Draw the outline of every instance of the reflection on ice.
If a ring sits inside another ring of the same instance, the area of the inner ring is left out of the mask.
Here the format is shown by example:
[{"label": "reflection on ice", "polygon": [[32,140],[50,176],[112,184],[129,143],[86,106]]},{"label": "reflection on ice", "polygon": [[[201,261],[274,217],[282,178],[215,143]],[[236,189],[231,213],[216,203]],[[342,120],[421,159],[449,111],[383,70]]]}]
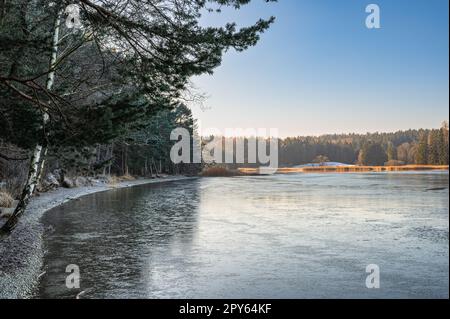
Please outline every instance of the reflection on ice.
[{"label": "reflection on ice", "polygon": [[[193,181],[133,188],[92,195],[80,201],[70,203],[47,213],[43,222],[55,230],[46,234],[47,256],[45,262],[47,273],[43,276],[39,293],[41,297],[73,297],[85,289],[84,298],[321,298],[374,298],[387,297],[400,298],[433,297],[448,298],[448,208],[448,173],[421,173],[315,174],[202,179]],[[64,284],[67,264],[80,265],[81,287],[79,291],[68,290]],[[380,265],[381,289],[366,289],[366,267],[371,264]]]}]

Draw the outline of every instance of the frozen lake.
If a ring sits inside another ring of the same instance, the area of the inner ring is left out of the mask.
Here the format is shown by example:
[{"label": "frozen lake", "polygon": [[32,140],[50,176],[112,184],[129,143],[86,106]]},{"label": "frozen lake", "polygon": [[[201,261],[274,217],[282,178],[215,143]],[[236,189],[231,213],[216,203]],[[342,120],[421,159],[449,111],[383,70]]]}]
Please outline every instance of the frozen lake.
[{"label": "frozen lake", "polygon": [[[414,172],[410,173],[316,174],[281,175],[258,177],[214,178],[136,187],[91,195],[49,211],[42,219],[46,227],[45,244],[47,252],[44,262],[46,274],[42,278],[36,297],[49,298],[72,298],[84,290],[83,298],[448,298],[449,280],[449,177],[448,172]],[[65,287],[66,265],[79,265],[81,288],[72,290]],[[368,289],[365,284],[368,264],[377,264],[380,269],[380,289]]]}]

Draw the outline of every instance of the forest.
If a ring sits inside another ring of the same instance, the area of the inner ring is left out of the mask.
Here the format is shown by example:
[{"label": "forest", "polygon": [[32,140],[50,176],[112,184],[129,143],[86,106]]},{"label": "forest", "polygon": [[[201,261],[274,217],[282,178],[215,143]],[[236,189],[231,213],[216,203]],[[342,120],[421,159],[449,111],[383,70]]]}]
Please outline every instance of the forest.
[{"label": "forest", "polygon": [[355,164],[379,166],[386,165],[423,164],[436,165],[449,165],[449,136],[448,125],[445,121],[440,129],[424,129],[401,131],[389,133],[345,134],[324,135],[317,137],[298,137],[281,140],[279,149],[280,163],[287,165],[296,165],[315,162],[339,162],[349,164]]},{"label": "forest", "polygon": [[[170,150],[174,142],[169,139],[173,129],[181,127],[196,135],[196,122],[188,105],[196,99],[190,80],[194,76],[212,73],[221,63],[223,55],[230,50],[241,52],[257,44],[262,34],[275,22],[273,17],[258,20],[253,25],[239,28],[231,22],[222,27],[207,27],[200,24],[200,18],[207,14],[220,14],[224,5],[238,10],[250,0],[160,0],[156,1],[120,0],[96,1],[0,0],[0,189],[19,202],[12,217],[3,229],[11,230],[34,194],[62,186],[67,188],[88,185],[92,178],[110,183],[117,176],[128,180],[137,176],[155,178],[170,174],[197,175],[202,169],[202,164],[174,163],[170,160]],[[448,164],[448,126],[445,122],[440,129],[424,129],[385,133],[327,135],[316,137],[294,137],[279,140],[279,166],[291,166],[314,162],[330,161],[361,165]]]},{"label": "forest", "polygon": [[[447,122],[443,122],[440,129],[413,129],[391,133],[341,134],[332,134],[317,136],[300,136],[277,139],[278,149],[278,162],[280,167],[289,167],[313,163],[322,164],[329,162],[334,162],[353,165],[372,166],[434,165],[449,165],[449,131]],[[249,148],[253,154],[257,150],[259,145],[266,145],[266,155],[270,151],[268,138],[258,141],[259,137],[224,137],[216,136],[214,138],[222,150],[222,163],[225,163],[227,158],[233,158],[233,165],[227,162],[226,166],[230,168],[256,167],[265,165],[253,157],[249,157]],[[244,148],[244,162],[236,160],[237,146]],[[208,141],[213,138],[209,136]]]},{"label": "forest", "polygon": [[258,43],[261,34],[275,21],[273,17],[258,20],[252,25],[240,27],[231,22],[219,27],[204,26],[199,23],[203,15],[220,15],[224,6],[238,10],[250,0],[118,0],[98,1],[0,0],[0,177],[4,185],[20,201],[14,213],[2,230],[7,231],[13,229],[35,191],[57,183],[74,184],[73,175],[122,175],[139,174],[157,176],[163,173],[193,173],[196,168],[170,164],[168,158],[169,139],[167,133],[174,127],[184,127],[193,132],[195,124],[186,102],[192,97],[190,80],[193,76],[212,73],[221,63],[223,54],[229,50],[240,52]]}]

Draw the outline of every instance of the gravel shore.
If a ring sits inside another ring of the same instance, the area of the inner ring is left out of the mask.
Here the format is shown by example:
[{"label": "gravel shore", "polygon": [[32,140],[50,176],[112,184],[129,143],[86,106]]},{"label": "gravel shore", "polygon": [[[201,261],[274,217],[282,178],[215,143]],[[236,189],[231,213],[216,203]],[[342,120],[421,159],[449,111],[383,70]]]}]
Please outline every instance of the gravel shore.
[{"label": "gravel shore", "polygon": [[37,280],[41,272],[44,254],[43,243],[43,238],[44,228],[40,221],[41,218],[46,211],[72,200],[89,194],[106,191],[113,189],[130,187],[147,184],[168,182],[191,179],[188,177],[179,176],[175,177],[168,177],[157,179],[146,179],[122,182],[115,185],[99,184],[92,186],[74,188],[70,189],[60,188],[54,191],[42,194],[33,198],[16,228],[11,235],[0,240],[0,299],[29,298],[36,286]]}]

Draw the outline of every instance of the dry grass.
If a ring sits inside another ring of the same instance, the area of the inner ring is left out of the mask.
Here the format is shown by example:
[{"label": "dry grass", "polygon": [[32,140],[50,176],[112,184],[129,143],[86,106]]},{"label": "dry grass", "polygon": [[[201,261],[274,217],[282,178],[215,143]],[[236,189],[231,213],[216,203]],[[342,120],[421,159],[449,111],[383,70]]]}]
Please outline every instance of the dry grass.
[{"label": "dry grass", "polygon": [[117,186],[117,184],[121,182],[132,181],[136,180],[136,178],[130,175],[126,175],[120,176],[119,177],[114,175],[108,177],[108,184],[112,186]]},{"label": "dry grass", "polygon": [[201,176],[206,177],[230,177],[240,175],[240,171],[231,170],[225,167],[211,167],[204,169],[201,174]]},{"label": "dry grass", "polygon": [[112,186],[116,186],[120,181],[118,177],[114,175],[110,176],[108,178],[108,184]]},{"label": "dry grass", "polygon": [[[397,171],[415,171],[438,170],[448,170],[450,166],[446,165],[405,165],[403,166],[343,166],[339,167],[331,166],[311,167],[295,168],[279,168],[277,173],[281,174],[302,173],[343,173],[366,172],[374,172]],[[240,172],[247,175],[254,175],[258,173],[258,169],[239,169]]]},{"label": "dry grass", "polygon": [[6,191],[2,190],[0,190],[0,207],[4,207],[11,208],[14,200],[10,193]]},{"label": "dry grass", "polygon": [[[26,180],[28,171],[28,161],[6,161],[0,160],[0,181],[3,181],[5,185],[3,185],[2,190],[5,190],[14,197],[20,195],[22,191],[23,185]],[[8,152],[4,151],[5,154],[10,155]],[[15,157],[13,153],[11,156]],[[0,144],[0,149],[1,148],[1,142]]]},{"label": "dry grass", "polygon": [[136,178],[130,175],[124,175],[118,178],[120,179],[118,180],[123,181],[132,181],[136,180]]}]

